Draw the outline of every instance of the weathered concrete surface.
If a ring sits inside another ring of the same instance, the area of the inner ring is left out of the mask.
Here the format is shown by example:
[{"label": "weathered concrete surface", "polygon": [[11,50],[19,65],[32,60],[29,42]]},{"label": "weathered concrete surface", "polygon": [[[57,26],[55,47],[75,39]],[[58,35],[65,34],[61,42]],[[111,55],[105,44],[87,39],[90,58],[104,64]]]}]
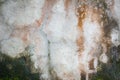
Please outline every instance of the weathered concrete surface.
[{"label": "weathered concrete surface", "polygon": [[92,73],[97,72],[97,67],[98,61],[100,61],[104,63],[108,63],[109,58],[108,54],[110,47],[114,46],[118,46],[120,42],[119,34],[120,18],[120,14],[119,10],[120,4],[119,0],[88,0],[90,1],[84,0],[2,0],[0,5],[0,51],[5,54],[11,57],[18,57],[23,51],[27,50],[31,56],[31,59],[34,63],[35,68],[38,68],[42,74],[39,79],[48,80],[54,80],[58,79],[63,80],[81,80],[81,74],[85,74],[86,76],[86,80],[88,80],[89,76],[89,73]]}]

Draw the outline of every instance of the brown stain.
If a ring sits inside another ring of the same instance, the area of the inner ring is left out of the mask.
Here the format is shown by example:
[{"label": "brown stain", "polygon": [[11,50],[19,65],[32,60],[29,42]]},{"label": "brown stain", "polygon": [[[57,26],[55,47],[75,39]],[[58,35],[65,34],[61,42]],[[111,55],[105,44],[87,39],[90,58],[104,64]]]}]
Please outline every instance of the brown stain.
[{"label": "brown stain", "polygon": [[86,16],[86,9],[87,7],[84,3],[82,6],[77,9],[78,17],[78,26],[81,31],[83,28],[83,22]]},{"label": "brown stain", "polygon": [[94,66],[94,59],[92,59],[89,63],[89,68],[90,70],[94,70],[95,69]]},{"label": "brown stain", "polygon": [[113,16],[114,14],[114,10],[115,0],[106,0],[105,2],[108,8],[112,14]]},{"label": "brown stain", "polygon": [[[111,40],[111,36],[110,38],[111,31],[113,27],[110,27],[113,25],[111,25],[111,21],[108,17],[108,16],[105,12],[105,10],[100,10],[104,12],[100,13],[104,16],[101,18],[100,19],[100,23],[102,23],[102,25],[103,25],[101,29],[102,29],[102,35],[101,42],[103,49],[103,53],[108,53],[109,50],[112,43]],[[110,24],[111,26],[108,25]],[[109,23],[109,21],[110,21],[110,22]],[[112,23],[113,23],[113,22],[112,21]]]},{"label": "brown stain", "polygon": [[42,15],[44,18],[48,17],[46,18],[50,18],[50,17],[52,14],[52,10],[53,6],[57,3],[57,0],[45,0],[44,7],[43,5],[42,11]]},{"label": "brown stain", "polygon": [[45,0],[44,6],[43,6],[42,10],[43,14],[47,12],[50,12],[52,8],[55,4],[56,2],[57,4],[57,0]]},{"label": "brown stain", "polygon": [[85,73],[81,73],[81,80],[86,80],[86,74]]},{"label": "brown stain", "polygon": [[22,41],[26,43],[27,45],[28,41],[29,29],[29,27],[27,26],[25,26],[21,28],[15,28],[11,35],[11,37],[16,37],[22,39]]},{"label": "brown stain", "polygon": [[110,38],[106,37],[103,37],[102,44],[103,49],[102,49],[104,54],[105,52],[107,54],[110,49],[111,45],[111,43],[112,43]]},{"label": "brown stain", "polygon": [[111,23],[114,23],[112,22],[111,21],[108,17],[107,12],[106,14],[105,8],[99,7],[101,8],[95,9],[93,6],[91,10],[90,9],[91,14],[92,18],[91,16],[92,21],[97,21],[98,24],[100,24],[101,35],[100,36],[99,43],[103,44],[102,45],[103,50],[102,48],[103,53],[108,53],[109,49],[111,45],[111,40],[110,35],[112,28],[111,26],[110,28]]},{"label": "brown stain", "polygon": [[68,10],[70,6],[72,1],[70,0],[65,0],[64,2],[65,10],[68,14]]},{"label": "brown stain", "polygon": [[80,35],[77,41],[77,45],[79,46],[79,51],[78,49],[79,55],[80,57],[81,55],[81,54],[84,50],[84,40],[83,27],[83,23],[86,16],[86,12],[87,6],[84,4],[82,5],[78,8],[77,7],[77,12],[78,16],[77,14],[78,20],[78,29],[80,33],[79,32]]},{"label": "brown stain", "polygon": [[81,74],[86,74],[86,72],[87,72],[85,67],[86,67],[83,63],[79,63],[79,70]]},{"label": "brown stain", "polygon": [[62,80],[57,74],[55,70],[52,68],[50,69],[51,79],[52,80]]},{"label": "brown stain", "polygon": [[38,27],[40,27],[40,26],[44,21],[46,18],[49,19],[51,18],[52,12],[52,8],[57,1],[58,0],[45,0],[45,2],[42,8],[42,12],[41,10],[42,14],[43,15],[39,18],[41,19],[36,20],[35,23],[32,23]]},{"label": "brown stain", "polygon": [[67,10],[69,6],[69,1],[71,0],[65,0],[64,7],[65,5],[65,10]]},{"label": "brown stain", "polygon": [[[110,45],[111,45],[111,42],[109,37],[105,36],[106,32],[104,30],[105,25],[109,23],[108,22],[107,14],[106,14],[104,9],[100,8],[96,9],[93,7],[88,6],[84,5],[83,5],[77,9],[78,15],[78,27],[81,35],[80,36],[78,40],[77,41],[78,47],[79,45],[79,54],[80,54],[79,58],[82,58],[82,54],[80,53],[82,53],[84,49],[84,44],[83,46],[84,42],[84,37],[82,33],[83,33],[83,26],[84,28],[83,24],[84,20],[86,17],[86,16],[90,16],[91,20],[97,22],[99,25],[100,23],[100,27],[101,33],[99,38],[99,42],[98,40],[97,42],[103,45],[100,47],[104,48],[101,50],[105,53],[107,53],[108,50]],[[81,73],[84,74],[86,74],[85,67],[85,65],[80,62],[82,61],[80,61],[79,65],[80,69],[79,67]],[[90,69],[94,69],[93,66],[94,59],[92,59],[89,63]],[[94,51],[97,51],[95,50],[93,50],[93,52],[91,52],[88,54],[93,55],[94,54]]]},{"label": "brown stain", "polygon": [[64,74],[64,78],[71,80],[75,80],[72,73],[64,73],[63,76]]},{"label": "brown stain", "polygon": [[81,56],[81,55],[84,50],[84,37],[83,36],[79,37],[79,39],[77,41],[77,45],[79,46],[78,53],[79,51],[79,56]]},{"label": "brown stain", "polygon": [[38,20],[36,20],[36,22],[39,26],[43,23],[46,22],[46,27],[48,23],[49,23],[52,16],[52,12],[53,14],[52,10],[53,6],[57,3],[57,0],[45,0],[45,2],[42,8],[42,12],[41,10],[42,14],[42,15],[40,19]]},{"label": "brown stain", "polygon": [[40,19],[35,21],[35,24],[37,27],[41,27],[40,26],[42,23],[43,19],[42,18]]},{"label": "brown stain", "polygon": [[[83,5],[77,9],[78,15],[78,27],[81,35],[80,36],[77,41],[77,44],[79,47],[78,53],[79,51],[79,69],[81,73],[81,77],[83,73],[84,74],[86,75],[87,72],[86,71],[85,64],[82,63],[82,59],[81,60],[80,58],[82,58],[82,55],[81,53],[84,51],[84,42],[83,27],[84,27],[83,24],[85,18],[90,15],[92,17],[90,17],[93,22],[95,21],[96,22],[101,26],[97,28],[100,28],[100,33],[101,31],[99,38],[98,42],[97,40],[96,43],[99,43],[102,49],[101,49],[102,51],[101,52],[97,54],[97,52],[96,54],[97,50],[96,48],[92,50],[94,51],[92,51],[88,54],[92,56],[95,55],[98,59],[100,54],[101,55],[102,53],[106,53],[104,54],[109,55],[107,54],[111,46],[111,43],[110,32],[112,28],[108,27],[109,29],[105,28],[107,27],[105,26],[109,24],[112,25],[109,23],[113,23],[114,22],[109,22],[109,19],[107,14],[105,10],[106,8],[97,7],[97,10],[95,7],[85,6],[87,5]],[[94,58],[90,58],[92,59],[88,62],[89,68],[90,69],[94,70]],[[81,10],[82,7],[84,10]],[[106,32],[106,29],[107,29],[108,32]]]},{"label": "brown stain", "polygon": [[[77,8],[76,8],[77,12],[78,22],[77,26],[78,26],[79,33],[80,35],[76,42],[79,47],[78,52],[81,53],[84,49],[84,42],[83,29],[83,22],[85,18],[86,8],[87,7],[84,3],[81,7]],[[65,10],[67,15],[65,16],[68,16],[69,14],[69,9],[72,9],[71,6],[73,7],[78,7],[76,5],[78,4],[75,4],[75,6],[72,6],[72,3],[75,3],[71,0],[65,0],[64,2]],[[80,53],[79,56],[81,55]],[[81,0],[83,1],[85,0]],[[78,0],[78,2],[79,2],[79,1]],[[74,10],[74,9],[73,8],[73,10]],[[72,16],[70,16],[70,17],[71,17]]]}]

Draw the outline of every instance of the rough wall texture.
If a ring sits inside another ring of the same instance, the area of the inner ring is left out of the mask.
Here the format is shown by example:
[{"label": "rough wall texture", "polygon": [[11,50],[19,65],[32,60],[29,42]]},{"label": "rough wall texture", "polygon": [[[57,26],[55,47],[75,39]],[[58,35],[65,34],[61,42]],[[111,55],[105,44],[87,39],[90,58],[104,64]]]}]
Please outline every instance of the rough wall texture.
[{"label": "rough wall texture", "polygon": [[108,54],[107,54],[112,46],[118,46],[120,42],[119,34],[120,34],[119,30],[120,26],[120,10],[119,12],[120,5],[120,1],[118,0],[0,0],[0,51],[5,54],[11,57],[19,57],[20,53],[21,53],[26,50],[28,51],[31,56],[31,59],[34,63],[35,68],[39,68],[41,74],[40,79],[47,80],[81,80],[81,75],[84,74],[86,75],[86,80],[88,80],[89,76],[89,74],[98,72],[97,71],[97,66],[99,61],[106,63],[108,62],[109,58]]}]

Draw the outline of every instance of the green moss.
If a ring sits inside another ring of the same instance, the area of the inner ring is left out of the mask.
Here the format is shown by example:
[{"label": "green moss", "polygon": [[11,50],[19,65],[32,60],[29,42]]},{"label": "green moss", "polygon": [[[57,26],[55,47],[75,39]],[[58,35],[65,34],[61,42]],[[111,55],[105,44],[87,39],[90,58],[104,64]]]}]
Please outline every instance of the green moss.
[{"label": "green moss", "polygon": [[111,47],[109,52],[107,53],[109,57],[109,62],[106,64],[100,63],[99,61],[99,65],[98,68],[99,66],[98,71],[97,73],[93,75],[91,80],[120,80],[120,45],[118,46],[117,47],[115,46]]},{"label": "green moss", "polygon": [[[32,63],[29,58],[30,57],[26,56],[28,57],[24,56],[20,58],[13,59],[5,55],[1,54],[0,55],[0,80],[39,80],[39,73],[34,73],[34,74],[31,72],[30,65]],[[26,60],[27,59],[29,60]]]}]

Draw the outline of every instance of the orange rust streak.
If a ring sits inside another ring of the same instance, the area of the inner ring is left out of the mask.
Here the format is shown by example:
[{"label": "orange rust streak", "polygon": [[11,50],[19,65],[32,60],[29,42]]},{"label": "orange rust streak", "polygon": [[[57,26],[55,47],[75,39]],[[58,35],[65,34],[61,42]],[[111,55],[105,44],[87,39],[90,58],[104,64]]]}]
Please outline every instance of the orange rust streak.
[{"label": "orange rust streak", "polygon": [[28,40],[29,28],[28,26],[24,26],[23,28],[15,28],[14,32],[11,34],[11,37],[16,37],[21,38],[26,44]]},{"label": "orange rust streak", "polygon": [[[84,48],[84,44],[83,46],[84,42],[84,37],[82,36],[77,40],[77,44],[79,47],[79,51],[80,53],[83,52]],[[81,56],[81,55],[80,54],[80,56]]]},{"label": "orange rust streak", "polygon": [[82,29],[83,25],[83,20],[85,19],[86,15],[85,16],[86,12],[86,5],[81,6],[83,7],[78,8],[78,12],[77,10],[78,14],[78,26],[81,31],[83,28]]},{"label": "orange rust streak", "polygon": [[77,45],[79,46],[79,51],[78,49],[79,53],[79,56],[83,55],[81,53],[83,52],[84,48],[84,41],[83,28],[83,22],[86,16],[86,5],[83,5],[77,9],[78,15],[78,27],[80,32],[80,36],[77,41]]},{"label": "orange rust streak", "polygon": [[65,0],[64,4],[65,8],[65,9],[68,13],[68,10],[71,0]]},{"label": "orange rust streak", "polygon": [[42,8],[42,15],[40,19],[36,20],[34,24],[38,27],[40,27],[40,25],[41,25],[43,21],[46,17],[47,16],[51,15],[52,10],[51,12],[51,10],[54,5],[56,2],[56,0],[45,0],[44,6]]},{"label": "orange rust streak", "polygon": [[89,63],[89,68],[93,70],[95,69],[94,66],[94,59],[92,59]]},{"label": "orange rust streak", "polygon": [[38,20],[36,20],[36,24],[39,28],[42,22],[42,20],[40,19]]}]

